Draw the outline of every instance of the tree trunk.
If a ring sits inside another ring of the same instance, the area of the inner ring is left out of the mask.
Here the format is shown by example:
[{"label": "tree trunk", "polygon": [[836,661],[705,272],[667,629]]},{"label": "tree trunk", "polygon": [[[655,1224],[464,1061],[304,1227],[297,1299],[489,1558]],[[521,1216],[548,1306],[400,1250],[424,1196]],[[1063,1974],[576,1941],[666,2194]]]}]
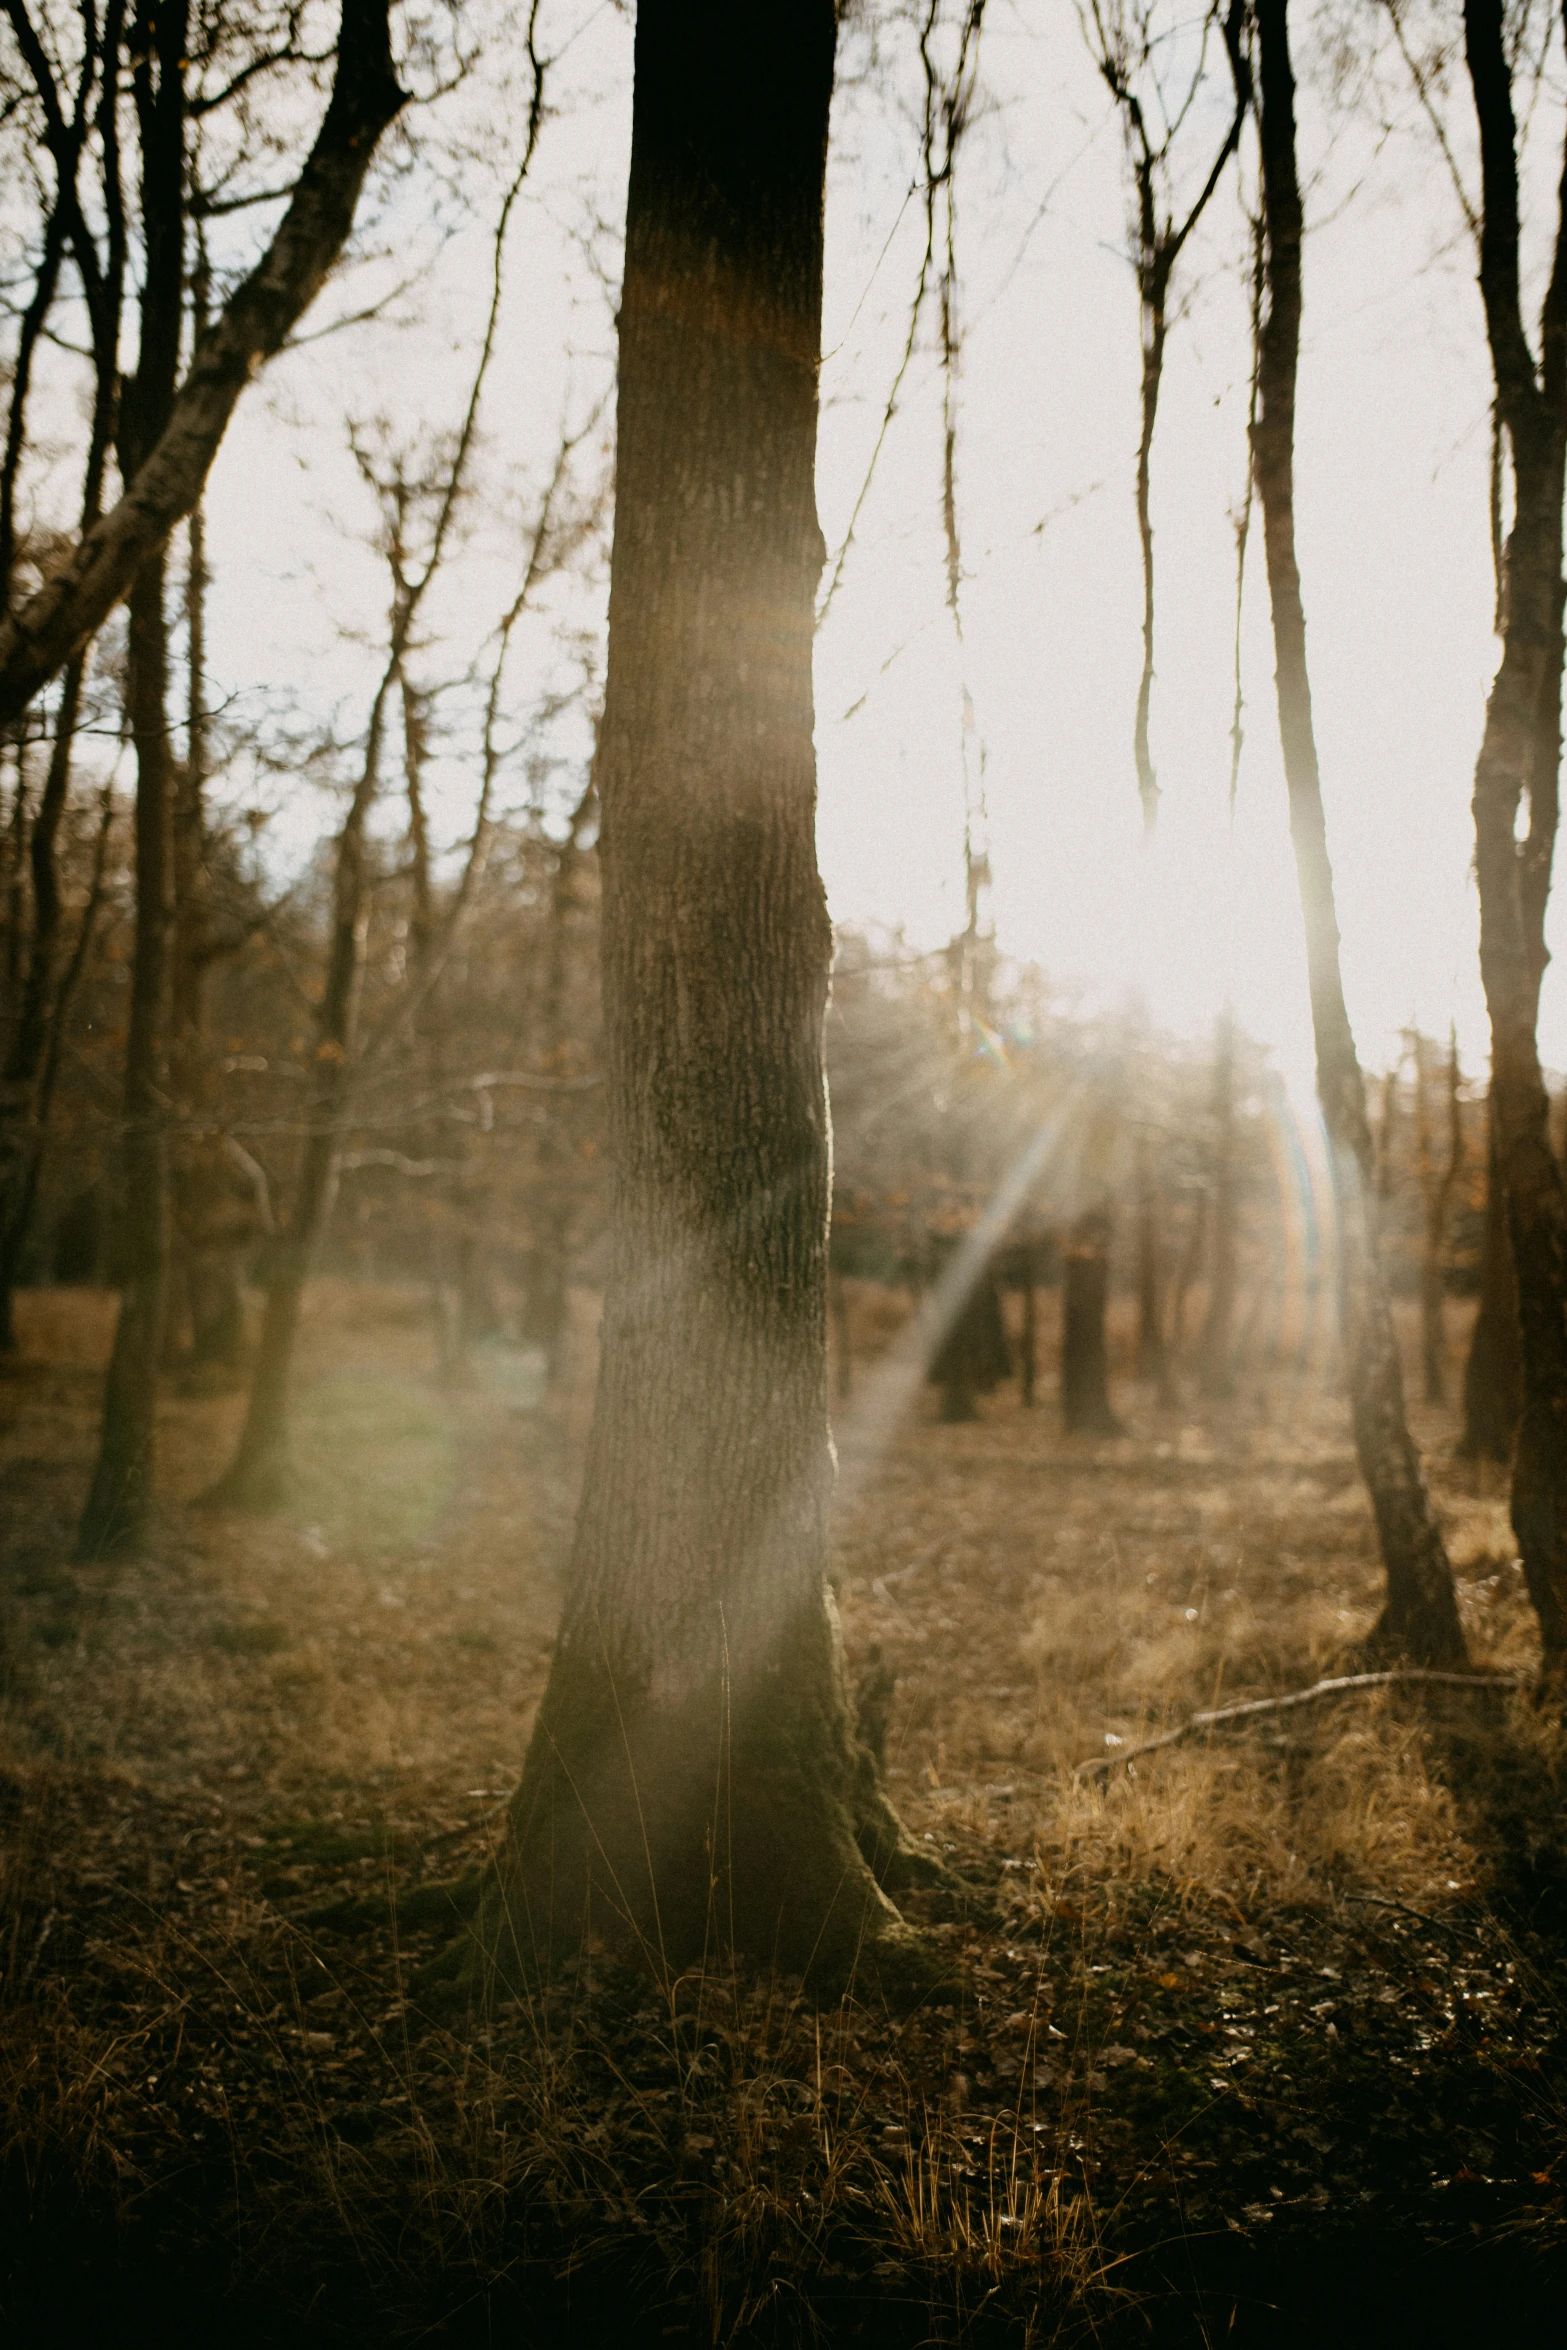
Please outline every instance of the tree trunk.
[{"label": "tree trunk", "polygon": [[1113,1226],[1108,1207],[1094,1207],[1079,1214],[1064,1252],[1064,1297],[1061,1390],[1064,1426],[1069,1433],[1121,1434],[1123,1429],[1109,1401],[1106,1332],[1109,1268]]},{"label": "tree trunk", "polygon": [[[977,1397],[991,1392],[1009,1374],[1010,1361],[994,1261],[987,1258],[977,1268],[933,1355],[928,1378],[943,1389],[941,1419],[945,1424],[977,1420]],[[944,1243],[935,1264],[950,1263],[960,1253],[961,1240]]]},{"label": "tree trunk", "polygon": [[[528,1205],[529,1241],[523,1268],[524,1295],[519,1328],[523,1341],[543,1348],[550,1379],[559,1367],[567,1320],[571,1230],[580,1187],[567,1096],[556,1096],[538,1138],[536,1179]],[[591,783],[573,813],[569,832],[558,853],[551,885],[550,920],[543,981],[537,1015],[537,1059],[544,1073],[563,1075],[568,1051],[565,1012],[568,990],[568,952],[583,849],[582,840],[597,810],[596,785]]]},{"label": "tree trunk", "polygon": [[1471,1334],[1463,1384],[1464,1428],[1457,1450],[1461,1458],[1510,1463],[1522,1405],[1523,1369],[1516,1283],[1504,1192],[1501,1184],[1493,1097],[1488,1100],[1487,1186],[1482,1247],[1479,1302]]},{"label": "tree trunk", "polygon": [[[68,666],[54,720],[54,740],[44,786],[28,846],[32,902],[32,932],[0,1089],[0,1354],[12,1350],[11,1294],[27,1241],[43,1143],[42,1075],[49,1057],[52,1019],[63,1014],[55,986],[61,910],[57,863],[58,834],[69,794],[73,744],[78,720],[85,662],[83,655]],[[19,922],[13,919],[13,941],[18,944]]]},{"label": "tree trunk", "polygon": [[633,143],[620,335],[618,458],[606,702],[599,749],[605,1033],[615,1206],[599,1385],[561,1633],[481,1928],[488,1959],[508,1981],[591,1933],[673,1972],[724,1944],[831,1985],[909,1964],[919,1948],[881,1892],[861,1847],[886,1871],[899,1839],[853,1731],[837,1622],[823,1574],[831,1464],[825,1383],[829,1138],[821,1053],[831,938],[814,852],[812,604],[824,554],[814,499],[825,151],[835,35],[832,0],[760,0],[740,18],[713,0],[643,0],[636,22]]},{"label": "tree trunk", "polygon": [[1406,1418],[1401,1365],[1375,1231],[1372,1146],[1363,1080],[1342,991],[1337,923],[1315,745],[1294,520],[1294,419],[1300,331],[1302,210],[1295,155],[1294,88],[1287,38],[1287,0],[1256,0],[1261,93],[1260,122],[1268,306],[1259,351],[1259,408],[1253,443],[1273,621],[1279,722],[1307,954],[1318,1083],[1338,1210],[1341,1323],[1357,1454],[1372,1499],[1388,1584],[1378,1639],[1427,1664],[1459,1660],[1465,1654],[1450,1566]]},{"label": "tree trunk", "polygon": [[[1547,1676],[1567,1671],[1567,1190],[1549,1139],[1549,1104],[1535,1041],[1538,998],[1546,960],[1544,923],[1557,825],[1563,645],[1563,496],[1567,430],[1567,164],[1562,181],[1554,262],[1542,309],[1538,370],[1523,329],[1519,293],[1519,215],[1515,127],[1500,0],[1465,0],[1466,55],[1480,132],[1484,200],[1480,274],[1499,413],[1512,454],[1515,521],[1506,547],[1503,652],[1488,702],[1473,794],[1483,977],[1491,1026],[1493,1115],[1500,1186],[1506,1204],[1518,1298],[1523,1382],[1510,1506],[1528,1588],[1540,1621]],[[1528,837],[1516,839],[1520,800],[1528,793]]]},{"label": "tree trunk", "polygon": [[304,1291],[337,1191],[342,1124],[348,1100],[348,1062],[354,1041],[368,917],[365,829],[378,780],[386,695],[393,671],[387,670],[373,703],[362,770],[338,843],[334,864],[332,944],[318,1021],[316,1075],[302,1157],[288,1217],[274,1256],[244,1424],[234,1458],[227,1472],[203,1498],[205,1506],[265,1512],[282,1506],[290,1490],[288,1407],[291,1372]]},{"label": "tree trunk", "polygon": [[1037,1244],[1032,1236],[1025,1236],[1019,1246],[1020,1276],[1022,1288],[1022,1330],[1020,1352],[1020,1401],[1024,1409],[1033,1409],[1036,1400],[1038,1345],[1037,1289],[1038,1285]]},{"label": "tree trunk", "polygon": [[1445,1314],[1448,1227],[1452,1195],[1462,1166],[1463,1144],[1457,1033],[1451,1037],[1444,1084],[1447,1111],[1448,1151],[1438,1166],[1432,1134],[1424,1044],[1417,1035],[1415,1042],[1418,1127],[1423,1198],[1425,1210],[1421,1281],[1423,1371],[1427,1404],[1440,1405],[1446,1401],[1446,1345]]},{"label": "tree trunk", "polygon": [[[124,1089],[125,1236],[127,1277],[106,1384],[97,1463],[76,1538],[79,1556],[136,1555],[146,1547],[153,1484],[157,1378],[165,1318],[168,1258],[168,1011],[173,880],[173,762],[169,740],[167,558],[163,542],[153,539],[133,577],[128,614],[127,705],[137,762],[135,826],[136,919]],[[143,0],[132,34],[132,83],[140,140],[144,259],[137,372],[122,394],[119,414],[121,467],[131,499],[172,412],[179,362],[184,300],[185,61],[187,6]]]},{"label": "tree trunk", "polygon": [[1237,1219],[1235,1149],[1235,1039],[1233,1015],[1226,1009],[1217,1022],[1214,1067],[1214,1140],[1212,1200],[1211,1269],[1207,1308],[1197,1351],[1198,1388],[1211,1401],[1230,1397],[1234,1391],[1233,1326],[1237,1280]]},{"label": "tree trunk", "polygon": [[97,1462],[75,1542],[78,1557],[136,1556],[146,1547],[154,1473],[156,1390],[164,1317],[168,1251],[168,1198],[166,1129],[168,948],[171,919],[171,764],[166,721],[167,683],[166,558],[160,549],[137,580],[130,599],[128,697],[137,757],[135,817],[135,932],[123,1099],[124,1233],[126,1276],[105,1389]]},{"label": "tree trunk", "polygon": [[1159,1403],[1167,1405],[1175,1401],[1164,1321],[1165,1298],[1164,1257],[1162,1242],[1159,1187],[1146,1134],[1139,1136],[1137,1145],[1138,1257],[1138,1375],[1156,1385]]}]

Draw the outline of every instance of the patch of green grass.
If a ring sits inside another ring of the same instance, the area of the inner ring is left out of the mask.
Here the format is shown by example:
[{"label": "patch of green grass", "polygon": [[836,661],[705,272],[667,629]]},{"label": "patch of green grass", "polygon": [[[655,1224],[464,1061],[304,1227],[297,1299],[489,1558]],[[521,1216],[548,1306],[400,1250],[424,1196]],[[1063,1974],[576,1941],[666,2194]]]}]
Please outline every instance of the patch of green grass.
[{"label": "patch of green grass", "polygon": [[299,1516],[317,1521],[339,1539],[351,1538],[356,1547],[404,1548],[426,1536],[451,1500],[455,1470],[453,1432],[447,1410],[419,1386],[382,1377],[344,1376],[318,1382],[301,1393],[295,1415],[296,1506]]}]

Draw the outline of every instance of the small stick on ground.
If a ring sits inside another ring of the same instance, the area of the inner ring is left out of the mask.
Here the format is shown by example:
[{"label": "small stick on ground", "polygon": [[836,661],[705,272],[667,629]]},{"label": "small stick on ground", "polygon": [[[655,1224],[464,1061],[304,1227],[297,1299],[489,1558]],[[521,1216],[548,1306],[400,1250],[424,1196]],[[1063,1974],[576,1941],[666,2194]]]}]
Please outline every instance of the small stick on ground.
[{"label": "small stick on ground", "polygon": [[1195,1713],[1176,1728],[1153,1739],[1128,1747],[1117,1742],[1113,1752],[1087,1759],[1074,1767],[1074,1779],[1097,1770],[1110,1771],[1145,1755],[1178,1744],[1197,1731],[1212,1729],[1257,1716],[1293,1709],[1332,1695],[1397,1684],[1419,1684],[1505,1691],[1522,1686],[1522,1677],[1514,1675],[1467,1674],[1428,1668],[1404,1667],[1369,1673],[1334,1677],[1286,1694]]}]

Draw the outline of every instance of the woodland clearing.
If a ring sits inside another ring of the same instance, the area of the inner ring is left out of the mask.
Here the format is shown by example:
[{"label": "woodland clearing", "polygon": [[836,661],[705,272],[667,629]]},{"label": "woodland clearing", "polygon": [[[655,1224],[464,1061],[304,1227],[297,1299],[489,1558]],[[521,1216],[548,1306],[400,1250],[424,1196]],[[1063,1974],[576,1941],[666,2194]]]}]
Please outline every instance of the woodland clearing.
[{"label": "woodland clearing", "polygon": [[[911,2016],[850,2000],[818,2012],[791,1979],[737,1977],[726,1960],[672,1982],[575,1962],[541,1995],[477,2019],[423,1989],[419,1969],[452,1930],[450,1883],[482,1865],[516,1781],[548,1663],[593,1384],[595,1297],[574,1291],[568,1361],[543,1407],[524,1409],[506,1350],[481,1348],[463,1384],[440,1383],[428,1290],[319,1281],[308,1296],[295,1506],[260,1522],[190,1508],[229,1450],[243,1397],[165,1385],[159,1438],[172,1499],[145,1562],[67,1566],[114,1313],[109,1293],[42,1289],[18,1297],[20,1353],[4,1365],[0,1921],[0,2293],[9,2340],[460,2341],[839,2341],[1474,2342],[1537,2337],[1567,2278],[1567,1859],[1560,1729],[1517,1690],[1366,1690],[1098,1774],[1074,1771],[1205,1706],[1295,1689],[1348,1666],[1378,1604],[1375,1531],[1323,1361],[1249,1374],[1237,1403],[1163,1410],[1129,1378],[1130,1312],[1111,1315],[1125,1437],[1064,1439],[1048,1377],[1032,1412],[1006,1390],[971,1425],[938,1425],[933,1390],[878,1424],[874,1364],[909,1310],[900,1292],[849,1283],[856,1391],[841,1408],[833,1573],[864,1716],[884,1714],[889,1789],[908,1827],[943,1852],[955,1886],[905,1903],[952,1960],[949,1983]],[[1478,1670],[1527,1674],[1537,1651],[1498,1473],[1455,1461],[1447,1414],[1415,1406]]]}]

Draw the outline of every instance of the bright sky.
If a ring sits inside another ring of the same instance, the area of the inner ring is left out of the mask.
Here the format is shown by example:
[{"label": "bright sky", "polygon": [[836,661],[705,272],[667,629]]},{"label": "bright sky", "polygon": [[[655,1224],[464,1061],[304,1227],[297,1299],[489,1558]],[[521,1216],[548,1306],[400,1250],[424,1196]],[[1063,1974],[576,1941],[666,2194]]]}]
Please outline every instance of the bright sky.
[{"label": "bright sky", "polygon": [[[964,151],[959,188],[962,353],[959,459],[967,681],[983,746],[995,923],[1002,948],[1112,996],[1135,984],[1170,1026],[1203,1026],[1232,987],[1242,1018],[1297,1072],[1310,1056],[1303,965],[1275,725],[1260,529],[1254,533],[1243,632],[1246,742],[1233,836],[1227,820],[1234,574],[1231,512],[1244,489],[1248,340],[1240,262],[1247,240],[1233,183],[1220,192],[1178,287],[1191,306],[1174,333],[1153,465],[1160,613],[1152,740],[1164,797],[1156,841],[1143,847],[1131,752],[1141,613],[1132,483],[1137,427],[1138,332],[1118,131],[1069,9],[1019,0],[986,20],[983,116]],[[1454,1017],[1471,1074],[1484,1063],[1468,800],[1494,646],[1486,520],[1489,381],[1473,267],[1450,184],[1391,68],[1382,85],[1404,127],[1382,139],[1375,102],[1352,116],[1302,92],[1301,151],[1309,221],[1297,468],[1301,566],[1349,1002],[1366,1061],[1384,1064],[1411,1018],[1437,1033]],[[817,657],[821,861],[838,919],[905,925],[912,942],[937,943],[962,922],[962,686],[944,594],[939,500],[941,391],[931,315]],[[212,636],[218,685],[297,684],[350,719],[370,655],[333,643],[334,624],[372,624],[381,589],[353,534],[366,515],[333,421],[345,404],[448,424],[459,412],[489,261],[486,237],[470,232],[433,256],[409,333],[362,328],[289,357],[240,417],[212,481],[213,545],[247,548],[244,572],[220,569]],[[534,189],[513,234],[502,347],[485,412],[492,483],[463,566],[437,615],[478,637],[507,599],[521,526],[504,484],[540,478],[564,407],[580,415],[603,387],[609,308],[577,241],[586,221],[620,216],[629,125],[630,26],[614,9],[574,0],[547,30],[557,45],[575,27]],[[915,171],[913,42],[901,32],[883,43],[895,83],[844,88],[835,113],[819,492],[826,538],[835,551],[862,480],[904,336],[923,234]],[[1567,994],[1553,968],[1541,1012],[1545,1057],[1567,1063]],[[1559,134],[1548,91],[1533,132],[1537,167]],[[1449,108],[1461,157],[1470,147],[1461,75]],[[453,762],[451,832],[459,831],[464,778]],[[547,665],[542,626],[522,660]]]}]

